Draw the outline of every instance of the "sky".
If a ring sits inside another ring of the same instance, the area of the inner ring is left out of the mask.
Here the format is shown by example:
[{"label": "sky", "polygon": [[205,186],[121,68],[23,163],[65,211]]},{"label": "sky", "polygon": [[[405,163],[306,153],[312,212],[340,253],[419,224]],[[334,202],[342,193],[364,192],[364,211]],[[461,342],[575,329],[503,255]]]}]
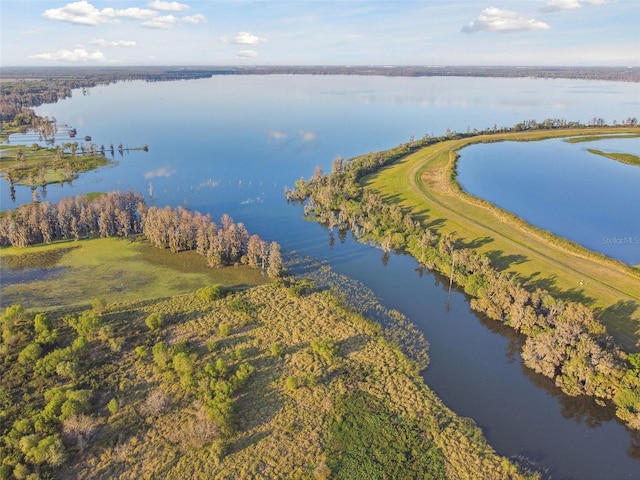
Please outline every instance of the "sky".
[{"label": "sky", "polygon": [[73,65],[94,66],[193,65],[462,65],[581,66],[640,66],[640,0],[429,0],[415,1],[315,0],[311,1],[277,0],[244,1],[240,0],[130,1],[0,0],[0,66],[50,66]]}]

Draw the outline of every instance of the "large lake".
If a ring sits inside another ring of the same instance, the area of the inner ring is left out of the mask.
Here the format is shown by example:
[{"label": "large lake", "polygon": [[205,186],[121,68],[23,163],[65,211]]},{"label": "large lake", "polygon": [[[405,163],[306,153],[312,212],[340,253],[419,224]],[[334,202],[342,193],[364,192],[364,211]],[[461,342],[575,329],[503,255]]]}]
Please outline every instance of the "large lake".
[{"label": "large lake", "polygon": [[458,179],[464,190],[514,213],[535,225],[579,243],[588,248],[633,265],[640,265],[640,209],[638,205],[640,190],[640,166],[624,164],[590,152],[586,149],[634,154],[640,157],[640,138],[609,138],[597,141],[571,143],[557,139],[534,142],[505,142],[472,145],[461,150],[457,166]]},{"label": "large lake", "polygon": [[[584,122],[600,116],[610,123],[636,115],[640,104],[637,84],[564,80],[443,78],[286,76],[223,76],[200,80],[160,83],[129,82],[93,88],[87,96],[75,91],[73,98],[36,109],[78,129],[78,139],[90,134],[96,144],[149,145],[150,152],[115,153],[117,165],[83,175],[71,185],[47,187],[47,200],[84,192],[133,189],[146,195],[150,203],[188,206],[218,217],[225,211],[267,240],[278,240],[284,249],[328,261],[336,271],[358,280],[375,292],[384,305],[406,314],[424,333],[430,343],[431,364],[424,374],[426,382],[458,414],[474,418],[498,453],[509,456],[527,456],[557,479],[639,478],[640,466],[640,441],[614,419],[611,411],[595,406],[589,400],[567,398],[542,378],[521,367],[517,339],[471,312],[465,295],[451,292],[432,274],[418,275],[415,260],[396,254],[383,263],[381,251],[348,238],[331,242],[329,232],[302,218],[302,207],[285,203],[282,190],[299,178],[312,176],[316,164],[329,171],[333,159],[388,148],[426,134],[442,135],[448,128],[459,131],[477,128],[510,126],[527,119],[562,118]],[[1,208],[32,201],[29,188],[17,188],[15,204],[4,181],[0,193]]]}]

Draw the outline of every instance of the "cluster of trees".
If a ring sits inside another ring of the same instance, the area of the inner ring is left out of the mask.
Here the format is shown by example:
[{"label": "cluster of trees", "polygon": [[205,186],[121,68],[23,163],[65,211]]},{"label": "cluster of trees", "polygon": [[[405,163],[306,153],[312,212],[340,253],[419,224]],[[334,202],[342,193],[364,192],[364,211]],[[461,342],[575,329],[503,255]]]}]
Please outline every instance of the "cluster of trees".
[{"label": "cluster of trees", "polygon": [[[515,125],[512,129],[514,131],[537,130],[545,129],[568,128],[601,127],[608,126],[604,118],[598,117],[594,117],[585,125],[579,122],[573,121],[568,121],[563,118],[552,118],[546,119],[542,122],[538,122],[534,119],[526,120]],[[638,121],[636,117],[628,117],[620,121],[614,120],[612,126],[635,127],[638,125]]]},{"label": "cluster of trees", "polygon": [[423,265],[445,275],[462,287],[473,299],[471,305],[476,310],[515,329],[526,337],[521,356],[528,367],[550,378],[569,395],[590,395],[616,405],[616,414],[632,428],[640,430],[640,355],[628,355],[616,346],[603,327],[594,318],[593,311],[581,304],[557,299],[541,288],[530,292],[515,279],[493,267],[488,257],[468,248],[460,248],[456,238],[449,234],[444,235],[423,226],[407,212],[397,205],[386,203],[382,197],[362,187],[360,181],[363,176],[392,162],[421,145],[447,139],[443,137],[411,142],[388,151],[357,157],[347,163],[338,158],[333,164],[331,174],[323,175],[319,169],[311,179],[297,181],[295,190],[286,192],[288,199],[305,202],[305,213],[331,228],[353,232],[356,237],[379,241],[386,253],[392,249],[408,251]]},{"label": "cluster of trees", "polygon": [[[183,342],[171,346],[162,340],[154,344],[149,355],[147,350],[138,350],[138,355],[144,359],[149,358],[159,373],[169,381],[174,383],[177,378],[184,394],[192,395],[201,413],[200,423],[209,423],[208,434],[190,439],[184,428],[182,438],[175,438],[181,443],[186,442],[185,448],[200,446],[217,438],[221,440],[230,436],[235,431],[235,419],[234,394],[244,386],[255,370],[252,364],[243,360],[244,350],[238,348],[234,353],[233,361],[240,362],[234,367],[221,355],[203,364],[196,351]],[[161,411],[153,411],[147,400],[148,413],[157,414]],[[231,331],[225,332],[220,328],[219,336],[228,336]]]},{"label": "cluster of trees", "polygon": [[71,96],[71,92],[72,86],[65,82],[56,81],[38,80],[27,81],[18,79],[4,81],[2,85],[2,96],[0,100],[0,120],[5,121],[13,121],[20,125],[24,125],[32,122],[25,122],[27,118],[36,117],[30,107],[35,107],[47,103],[54,103],[60,100]]},{"label": "cluster of trees", "polygon": [[[100,314],[93,310],[87,311],[77,316],[66,315],[62,325],[56,324],[45,314],[38,313],[34,316],[28,313],[18,304],[7,308],[0,318],[2,337],[0,344],[0,355],[5,360],[3,370],[3,384],[0,390],[2,401],[0,413],[3,419],[14,420],[7,423],[3,421],[1,450],[3,459],[0,469],[0,478],[25,478],[32,473],[38,474],[60,466],[66,461],[71,450],[84,448],[86,441],[98,424],[97,419],[90,416],[95,398],[91,380],[80,366],[90,362],[91,342],[107,342],[113,351],[119,351],[124,340],[115,338],[111,328],[102,321]],[[20,396],[19,382],[25,382],[26,378],[33,393]],[[31,402],[30,409],[23,409],[19,406],[25,401]],[[7,362],[11,358],[18,362]]]},{"label": "cluster of trees", "polygon": [[132,192],[111,192],[91,198],[85,195],[63,198],[58,203],[38,202],[22,205],[14,211],[5,211],[0,218],[0,245],[10,245],[20,247],[42,243],[50,243],[57,239],[78,240],[88,238],[120,236],[125,237],[136,234],[142,234],[155,246],[168,249],[174,253],[185,250],[195,250],[206,258],[211,267],[240,263],[265,270],[271,278],[278,278],[284,268],[280,245],[276,242],[267,242],[256,235],[250,235],[243,223],[235,223],[227,213],[222,216],[219,225],[213,222],[209,214],[205,215],[182,208],[147,206],[142,195]]},{"label": "cluster of trees", "polygon": [[[63,465],[74,452],[83,451],[96,428],[104,421],[102,409],[105,405],[110,415],[115,415],[120,410],[117,397],[101,398],[95,388],[97,383],[85,367],[93,362],[92,355],[104,343],[113,354],[120,352],[125,339],[114,336],[112,325],[104,321],[99,301],[95,301],[93,308],[76,315],[66,315],[58,328],[46,314],[29,315],[20,305],[9,306],[1,317],[0,355],[5,359],[18,359],[12,368],[4,368],[6,376],[0,391],[2,402],[0,414],[13,422],[2,423],[0,478],[27,478],[28,474],[48,472]],[[172,385],[177,378],[183,392],[198,398],[200,416],[196,424],[184,426],[176,430],[174,439],[187,450],[229,435],[234,431],[234,408],[233,395],[244,386],[255,368],[245,360],[233,368],[222,356],[197,369],[198,355],[184,342],[171,345],[159,340],[150,349],[143,344],[135,349],[139,360],[150,359],[155,367]],[[141,414],[154,417],[169,407],[169,398],[160,390],[153,390],[141,408]],[[42,396],[32,394],[13,402],[14,395],[20,390],[13,383],[29,378],[29,386]],[[163,319],[159,313],[151,313],[145,322],[152,336],[163,328]],[[244,352],[237,350],[233,359],[242,360]],[[32,403],[27,411],[18,407],[23,402]],[[221,336],[230,335],[230,329],[221,329]]]},{"label": "cluster of trees", "polygon": [[283,263],[279,244],[275,242],[268,243],[257,235],[250,235],[243,223],[235,223],[228,214],[223,214],[218,225],[209,216],[180,207],[174,209],[170,207],[159,208],[153,206],[147,209],[142,207],[140,211],[142,219],[142,231],[151,243],[161,248],[167,248],[174,252],[185,250],[194,250],[206,257],[210,267],[238,263],[242,263],[254,267],[266,268],[270,277],[278,277],[283,267]]},{"label": "cluster of trees", "polygon": [[145,202],[141,194],[130,192],[113,192],[95,197],[84,195],[63,198],[57,203],[44,202],[20,205],[15,211],[7,210],[0,219],[0,245],[10,245],[21,247],[42,243],[49,243],[59,239],[78,240],[87,238],[117,236],[125,236],[142,232],[141,217],[137,208]]},{"label": "cluster of trees", "polygon": [[[125,339],[116,335],[113,322],[105,320],[106,301],[97,299],[89,310],[67,315],[55,321],[45,314],[31,314],[19,305],[8,306],[0,318],[0,356],[3,360],[0,370],[3,380],[0,390],[0,416],[3,420],[0,439],[0,478],[25,478],[31,474],[47,474],[66,463],[73,454],[83,451],[89,444],[94,430],[119,411],[121,401],[104,390],[103,381],[93,376],[92,368],[98,367],[98,371],[123,349]],[[187,342],[168,343],[158,339],[166,325],[163,315],[153,311],[144,321],[148,333],[142,335],[144,342],[134,349],[139,362],[152,366],[167,383],[166,391],[160,388],[151,391],[140,409],[140,415],[155,418],[170,407],[170,399],[165,392],[179,386],[180,394],[194,398],[197,420],[176,428],[172,438],[185,451],[219,439],[218,447],[223,448],[225,439],[235,431],[234,396],[247,382],[255,369],[245,358],[245,349],[237,348],[230,357],[219,355],[205,363]],[[232,333],[231,324],[220,324],[218,336],[223,339]]]}]

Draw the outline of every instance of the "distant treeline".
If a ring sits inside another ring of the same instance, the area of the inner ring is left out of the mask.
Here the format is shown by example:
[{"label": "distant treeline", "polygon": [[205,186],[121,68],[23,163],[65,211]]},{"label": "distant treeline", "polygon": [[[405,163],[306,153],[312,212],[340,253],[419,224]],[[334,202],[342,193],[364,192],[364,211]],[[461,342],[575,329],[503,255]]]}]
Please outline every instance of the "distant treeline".
[{"label": "distant treeline", "polygon": [[[640,354],[627,354],[619,348],[594,316],[594,312],[583,304],[559,299],[542,289],[527,290],[517,280],[493,267],[488,257],[472,249],[460,247],[460,241],[450,234],[441,235],[437,231],[427,228],[396,204],[389,204],[379,195],[364,188],[360,182],[362,178],[425,146],[450,139],[472,134],[452,134],[441,137],[427,137],[401,145],[391,150],[363,155],[346,162],[339,158],[333,162],[331,174],[325,174],[318,168],[312,178],[297,180],[295,190],[286,191],[288,200],[305,202],[304,212],[331,228],[352,231],[356,237],[372,239],[381,243],[385,253],[392,249],[408,251],[424,266],[448,277],[472,297],[471,306],[475,310],[514,329],[525,337],[522,352],[523,361],[529,368],[550,378],[569,396],[588,395],[615,405],[617,414],[631,429],[640,430]],[[535,123],[526,122],[529,128]]]},{"label": "distant treeline", "polygon": [[280,276],[283,266],[279,244],[275,242],[269,243],[263,240],[257,235],[250,235],[243,223],[235,223],[229,215],[223,214],[219,224],[214,223],[209,214],[205,215],[182,208],[147,206],[141,194],[130,192],[113,192],[90,198],[85,195],[64,198],[54,205],[48,202],[25,204],[12,211],[5,211],[0,220],[0,245],[23,247],[62,239],[77,240],[90,238],[118,236],[123,237],[142,234],[155,246],[175,252],[186,250],[195,250],[206,258],[210,267],[240,263],[265,269],[271,278]]},{"label": "distant treeline", "polygon": [[163,81],[193,79],[211,77],[211,70],[181,69],[174,70],[163,68],[106,68],[102,69],[62,68],[4,68],[0,77],[3,81],[1,85],[2,93],[0,100],[0,121],[12,121],[18,125],[29,125],[29,119],[36,116],[30,109],[48,103],[55,103],[59,100],[71,97],[73,89],[81,89],[85,95],[88,89],[100,85],[105,85],[122,81],[144,80],[149,81]]},{"label": "distant treeline", "polygon": [[13,121],[18,114],[23,121],[30,117],[28,109],[47,103],[53,103],[71,96],[72,89],[83,89],[83,94],[91,87],[123,81],[141,80],[148,81],[167,81],[206,78],[216,75],[258,75],[281,74],[310,75],[361,75],[418,77],[422,76],[495,77],[518,78],[523,77],[553,79],[558,78],[635,82],[640,82],[640,67],[491,67],[468,66],[321,66],[251,66],[187,67],[107,67],[100,68],[64,67],[4,67],[0,76],[2,80],[2,95],[0,99],[0,121]]}]

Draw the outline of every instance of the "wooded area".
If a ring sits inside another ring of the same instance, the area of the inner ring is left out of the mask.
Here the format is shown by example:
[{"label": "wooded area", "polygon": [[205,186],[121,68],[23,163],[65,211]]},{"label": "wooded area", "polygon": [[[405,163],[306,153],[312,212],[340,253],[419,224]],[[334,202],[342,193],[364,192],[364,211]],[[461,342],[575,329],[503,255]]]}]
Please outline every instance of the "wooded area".
[{"label": "wooded area", "polygon": [[175,253],[185,250],[194,250],[205,257],[210,267],[240,263],[265,269],[269,276],[275,278],[279,277],[284,267],[279,244],[275,242],[268,243],[255,234],[251,236],[242,223],[236,223],[225,213],[217,225],[210,216],[182,208],[147,206],[141,194],[130,192],[112,192],[91,198],[85,195],[63,198],[58,203],[42,202],[22,205],[13,211],[5,211],[0,220],[0,244],[21,247],[60,240],[75,240],[112,236],[125,237],[142,234],[154,245]]},{"label": "wooded area", "polygon": [[440,235],[435,228],[425,228],[420,221],[394,203],[385,201],[382,196],[364,187],[361,182],[364,177],[425,146],[459,136],[470,135],[451,132],[446,137],[434,138],[428,137],[402,145],[390,150],[357,157],[347,162],[339,158],[334,161],[330,175],[318,170],[310,180],[300,179],[287,195],[290,200],[304,202],[304,212],[332,229],[351,230],[357,238],[374,240],[380,243],[384,251],[401,250],[409,252],[423,265],[448,277],[472,297],[471,306],[477,311],[514,329],[526,337],[521,356],[528,367],[552,379],[568,396],[589,395],[616,406],[616,413],[631,429],[640,430],[640,353],[628,354],[618,347],[602,325],[595,320],[593,311],[583,304],[557,298],[542,288],[527,289],[519,281],[496,268],[486,255],[465,246],[452,234]]}]

